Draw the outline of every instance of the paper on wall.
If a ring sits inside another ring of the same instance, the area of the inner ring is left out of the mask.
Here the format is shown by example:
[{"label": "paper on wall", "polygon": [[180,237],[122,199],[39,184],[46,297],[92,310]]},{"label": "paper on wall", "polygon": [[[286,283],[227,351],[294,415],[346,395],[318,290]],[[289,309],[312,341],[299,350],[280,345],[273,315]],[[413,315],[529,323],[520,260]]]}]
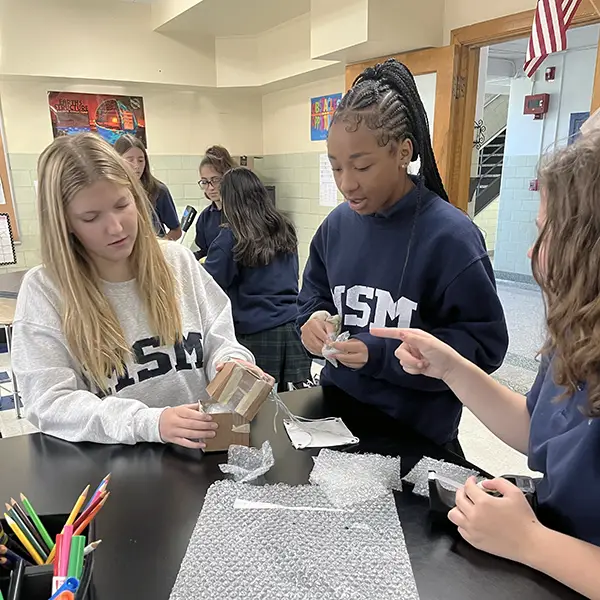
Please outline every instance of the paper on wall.
[{"label": "paper on wall", "polygon": [[320,185],[319,194],[319,205],[333,207],[337,206],[337,188],[331,166],[327,154],[320,154],[320,176],[319,181]]},{"label": "paper on wall", "polygon": [[1,179],[0,180],[0,204],[6,204],[6,201],[3,187]]}]

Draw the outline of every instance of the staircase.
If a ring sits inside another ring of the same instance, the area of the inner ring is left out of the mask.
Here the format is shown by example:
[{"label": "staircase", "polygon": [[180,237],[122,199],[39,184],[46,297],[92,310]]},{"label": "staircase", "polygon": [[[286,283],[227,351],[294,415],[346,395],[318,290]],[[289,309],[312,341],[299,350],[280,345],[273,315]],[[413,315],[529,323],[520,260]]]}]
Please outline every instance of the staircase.
[{"label": "staircase", "polygon": [[498,197],[500,193],[506,137],[506,127],[502,127],[481,149],[478,161],[477,176],[471,178],[470,189],[470,199],[475,202],[474,213],[475,216],[488,206],[490,203]]}]

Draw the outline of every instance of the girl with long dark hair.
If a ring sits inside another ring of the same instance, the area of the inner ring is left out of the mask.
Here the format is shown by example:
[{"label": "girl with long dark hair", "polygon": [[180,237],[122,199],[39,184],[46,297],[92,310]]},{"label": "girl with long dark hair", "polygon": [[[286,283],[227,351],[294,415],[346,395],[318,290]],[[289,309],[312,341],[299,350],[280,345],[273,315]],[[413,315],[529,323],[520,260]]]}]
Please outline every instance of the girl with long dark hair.
[{"label": "girl with long dark hair", "polygon": [[289,384],[303,383],[310,378],[310,360],[300,341],[296,328],[299,269],[296,232],[291,221],[277,210],[264,185],[252,171],[239,167],[226,172],[220,185],[225,224],[211,246],[204,266],[231,299],[236,338],[254,354],[257,366],[277,379],[279,391],[285,391]]},{"label": "girl with long dark hair", "polygon": [[153,208],[152,218],[155,231],[159,236],[171,240],[178,240],[182,234],[180,223],[173,199],[166,185],[152,175],[147,152],[141,140],[133,135],[125,134],[118,139],[114,146],[117,152],[131,167],[141,183]]}]

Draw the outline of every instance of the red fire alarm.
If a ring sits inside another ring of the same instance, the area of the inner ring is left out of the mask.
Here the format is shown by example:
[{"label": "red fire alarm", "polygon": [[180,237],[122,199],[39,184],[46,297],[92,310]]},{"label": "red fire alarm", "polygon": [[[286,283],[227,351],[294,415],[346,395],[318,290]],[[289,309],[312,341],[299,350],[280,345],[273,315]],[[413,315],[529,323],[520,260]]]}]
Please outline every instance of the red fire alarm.
[{"label": "red fire alarm", "polygon": [[549,108],[550,98],[550,94],[539,94],[537,95],[530,95],[525,97],[524,114],[527,115],[534,115],[534,119],[538,120],[543,119],[548,112]]},{"label": "red fire alarm", "polygon": [[535,180],[531,180],[529,184],[529,191],[535,191],[535,192],[539,191],[539,183],[538,179],[533,179]]},{"label": "red fire alarm", "polygon": [[550,82],[555,81],[556,77],[556,67],[552,66],[554,67],[550,67],[546,68],[545,73],[545,81]]}]

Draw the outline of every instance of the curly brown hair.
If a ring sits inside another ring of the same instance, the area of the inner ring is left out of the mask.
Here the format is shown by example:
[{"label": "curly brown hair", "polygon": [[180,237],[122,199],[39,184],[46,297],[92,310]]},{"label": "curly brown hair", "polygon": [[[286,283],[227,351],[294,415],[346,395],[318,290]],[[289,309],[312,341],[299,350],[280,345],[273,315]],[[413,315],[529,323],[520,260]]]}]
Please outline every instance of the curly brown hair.
[{"label": "curly brown hair", "polygon": [[585,412],[590,417],[600,417],[600,132],[592,132],[581,137],[573,144],[547,157],[539,169],[540,188],[546,204],[546,218],[532,252],[533,273],[544,294],[547,318],[548,336],[542,352],[553,358],[554,383],[566,389],[565,397],[574,394],[581,384],[587,384],[588,405]]}]

